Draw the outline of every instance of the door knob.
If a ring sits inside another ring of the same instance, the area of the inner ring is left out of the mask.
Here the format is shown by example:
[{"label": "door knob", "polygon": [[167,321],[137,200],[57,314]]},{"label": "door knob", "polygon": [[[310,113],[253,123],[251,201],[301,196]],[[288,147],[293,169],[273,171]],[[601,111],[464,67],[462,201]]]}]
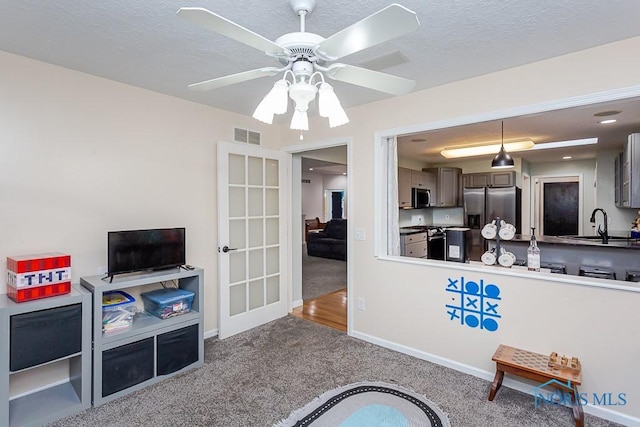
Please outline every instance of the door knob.
[{"label": "door knob", "polygon": [[226,253],[230,251],[237,250],[237,248],[229,248],[229,247],[225,245],[222,249],[223,252]]}]

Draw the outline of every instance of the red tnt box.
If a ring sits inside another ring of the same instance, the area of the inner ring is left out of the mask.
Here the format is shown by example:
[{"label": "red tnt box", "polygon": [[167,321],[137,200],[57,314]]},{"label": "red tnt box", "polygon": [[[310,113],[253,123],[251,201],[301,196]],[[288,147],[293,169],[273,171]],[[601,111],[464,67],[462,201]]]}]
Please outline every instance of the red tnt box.
[{"label": "red tnt box", "polygon": [[16,302],[23,302],[43,298],[61,295],[70,293],[71,289],[71,282],[64,282],[51,285],[47,285],[24,289],[17,289],[10,286],[7,287],[7,296]]},{"label": "red tnt box", "polygon": [[70,262],[70,255],[59,253],[47,253],[42,254],[7,257],[7,295],[16,302],[22,302],[30,300],[65,294],[70,292],[71,271]]}]

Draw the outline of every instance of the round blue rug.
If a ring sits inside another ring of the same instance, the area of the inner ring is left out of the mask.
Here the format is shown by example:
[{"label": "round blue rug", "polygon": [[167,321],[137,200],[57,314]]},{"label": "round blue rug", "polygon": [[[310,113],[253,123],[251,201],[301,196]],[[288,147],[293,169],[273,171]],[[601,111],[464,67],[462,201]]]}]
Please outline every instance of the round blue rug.
[{"label": "round blue rug", "polygon": [[302,408],[295,411],[285,420],[278,423],[276,427],[310,426],[317,427],[324,426],[339,427],[451,427],[447,415],[434,404],[423,396],[397,385],[378,382],[363,382],[342,387],[326,392]]}]

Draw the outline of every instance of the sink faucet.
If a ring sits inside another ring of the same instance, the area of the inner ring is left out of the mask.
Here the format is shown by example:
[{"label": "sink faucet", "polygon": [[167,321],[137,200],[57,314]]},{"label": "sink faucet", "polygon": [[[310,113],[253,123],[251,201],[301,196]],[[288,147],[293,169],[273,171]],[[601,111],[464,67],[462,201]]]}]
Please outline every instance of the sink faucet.
[{"label": "sink faucet", "polygon": [[604,230],[599,224],[597,231],[598,235],[602,236],[602,244],[608,244],[609,237],[608,234],[608,225],[607,214],[605,210],[601,208],[597,208],[593,210],[590,220],[590,224],[591,223],[595,224],[595,215],[597,211],[602,212],[604,219]]}]

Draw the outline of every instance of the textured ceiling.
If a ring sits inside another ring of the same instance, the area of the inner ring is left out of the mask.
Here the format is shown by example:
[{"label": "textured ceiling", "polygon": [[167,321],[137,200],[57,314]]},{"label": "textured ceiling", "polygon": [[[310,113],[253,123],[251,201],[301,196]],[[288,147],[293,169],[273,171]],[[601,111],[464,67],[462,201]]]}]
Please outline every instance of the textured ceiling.
[{"label": "textured ceiling", "polygon": [[[268,77],[202,93],[189,91],[188,84],[266,66],[279,66],[277,62],[263,53],[177,17],[175,12],[181,7],[205,7],[273,41],[285,33],[299,31],[299,23],[286,0],[207,0],[176,1],[168,0],[111,0],[107,1],[47,0],[5,0],[0,3],[0,49],[83,72],[243,114],[250,115],[278,77]],[[384,72],[416,80],[418,90],[596,46],[639,35],[640,2],[636,0],[604,1],[600,0],[556,1],[455,0],[449,1],[404,0],[401,4],[417,13],[421,26],[417,31],[341,59],[344,63],[358,65],[390,53],[406,57],[407,62],[384,68]],[[326,37],[389,5],[387,0],[318,0],[316,8],[307,19],[307,31]],[[336,81],[335,90],[346,108],[386,98],[390,95]]]}]

